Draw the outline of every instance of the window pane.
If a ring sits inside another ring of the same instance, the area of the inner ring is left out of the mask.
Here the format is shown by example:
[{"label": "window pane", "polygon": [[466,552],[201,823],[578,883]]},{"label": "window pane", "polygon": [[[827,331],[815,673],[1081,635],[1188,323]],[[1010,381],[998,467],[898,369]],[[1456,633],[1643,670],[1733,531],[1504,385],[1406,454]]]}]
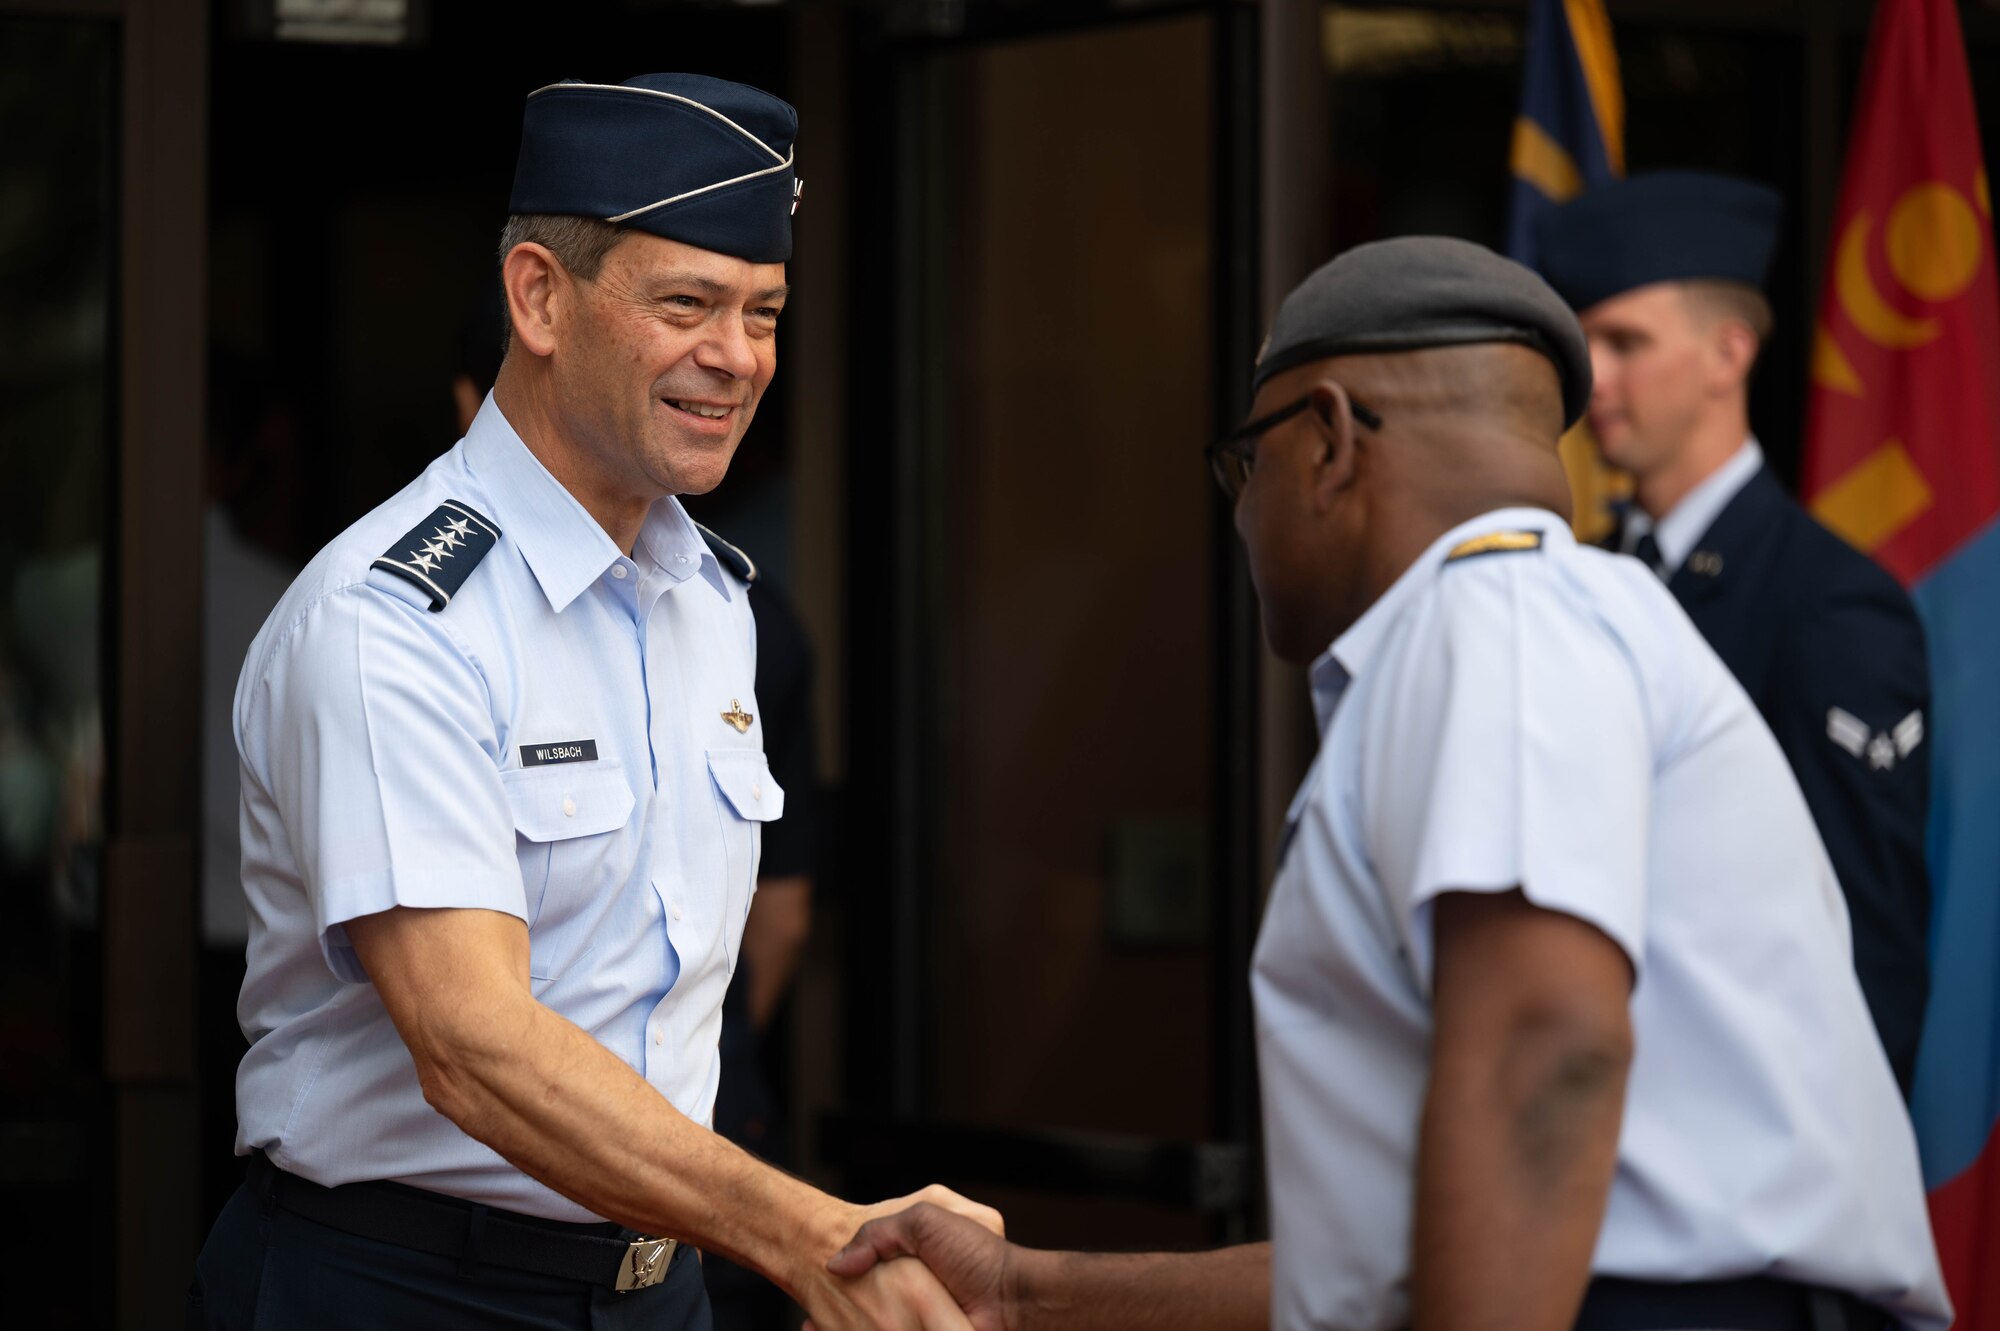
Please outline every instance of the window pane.
[{"label": "window pane", "polygon": [[[102,1079],[101,887],[105,820],[105,735],[100,693],[100,630],[112,446],[110,323],[114,209],[115,31],[103,22],[0,18],[0,124],[33,130],[0,136],[0,439],[0,489],[9,511],[0,528],[0,902],[7,922],[0,943],[0,1209],[35,1220],[9,1242],[15,1270],[75,1272],[79,1239],[104,1233],[109,1207],[108,1101]],[[60,1315],[14,1306],[9,1313],[49,1326],[102,1325],[108,1318],[109,1281],[82,1277],[59,1281]],[[31,1303],[50,1281],[25,1281]]]}]

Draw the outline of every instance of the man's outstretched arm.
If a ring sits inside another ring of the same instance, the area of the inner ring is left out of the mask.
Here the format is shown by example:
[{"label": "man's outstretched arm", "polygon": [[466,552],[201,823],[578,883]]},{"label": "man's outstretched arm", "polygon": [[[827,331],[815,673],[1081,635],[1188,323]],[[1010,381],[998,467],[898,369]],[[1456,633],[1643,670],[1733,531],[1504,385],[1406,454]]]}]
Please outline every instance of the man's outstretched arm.
[{"label": "man's outstretched arm", "polygon": [[854,1279],[881,1261],[911,1255],[927,1264],[964,1308],[977,1331],[1263,1331],[1270,1323],[1270,1244],[1251,1244],[1198,1253],[1103,1254],[1029,1249],[1010,1244],[972,1221],[927,1203],[867,1223],[827,1265],[834,1274]]},{"label": "man's outstretched arm", "polygon": [[893,1263],[857,1282],[832,1276],[820,1260],[872,1212],[836,1199],[755,1159],[682,1115],[644,1079],[589,1034],[535,1000],[528,982],[529,938],[525,924],[510,915],[479,909],[398,909],[348,921],[347,936],[410,1052],[427,1099],[439,1112],[525,1172],[594,1212],[642,1232],[687,1240],[767,1274],[831,1330],[853,1327],[952,1328],[964,1323],[944,1291],[913,1263]]}]

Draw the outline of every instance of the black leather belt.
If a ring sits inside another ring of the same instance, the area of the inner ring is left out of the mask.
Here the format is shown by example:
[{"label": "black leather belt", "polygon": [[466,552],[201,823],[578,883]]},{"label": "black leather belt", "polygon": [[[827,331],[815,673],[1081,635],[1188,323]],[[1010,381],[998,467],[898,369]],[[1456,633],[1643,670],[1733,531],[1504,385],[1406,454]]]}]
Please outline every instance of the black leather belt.
[{"label": "black leather belt", "polygon": [[1687,1331],[1700,1328],[1727,1328],[1731,1331],[1883,1331],[1893,1325],[1885,1311],[1848,1293],[1763,1277],[1687,1283],[1665,1283],[1601,1276],[1592,1279],[1575,1325],[1577,1331]]},{"label": "black leather belt", "polygon": [[526,1271],[624,1291],[660,1284],[681,1246],[671,1239],[637,1237],[613,1223],[574,1224],[526,1216],[392,1182],[363,1182],[328,1188],[279,1169],[259,1152],[252,1152],[246,1181],[258,1196],[291,1213],[338,1231],[460,1261],[468,1270],[481,1265]]}]

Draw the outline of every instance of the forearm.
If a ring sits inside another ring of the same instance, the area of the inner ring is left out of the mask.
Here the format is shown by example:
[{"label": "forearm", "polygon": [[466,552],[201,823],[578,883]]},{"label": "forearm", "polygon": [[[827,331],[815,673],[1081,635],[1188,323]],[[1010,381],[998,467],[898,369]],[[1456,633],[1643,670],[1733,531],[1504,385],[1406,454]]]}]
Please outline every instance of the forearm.
[{"label": "forearm", "polygon": [[1559,1331],[1572,1325],[1584,1291],[1613,1173],[1625,1082],[1625,1065],[1616,1051],[1542,1032],[1500,1048],[1473,1048],[1435,1060],[1421,1128],[1413,1242],[1413,1325],[1417,1330]]},{"label": "forearm", "polygon": [[792,981],[810,932],[812,879],[802,874],[761,879],[746,923],[742,951],[749,984],[748,1007],[752,1025],[761,1031],[769,1024]]},{"label": "forearm", "polygon": [[396,911],[349,922],[348,932],[411,1054],[426,1097],[440,1113],[526,1173],[588,1209],[643,1232],[684,1239],[758,1269],[789,1290],[820,1277],[819,1264],[858,1224],[861,1212],[763,1164],[686,1118],[639,1074],[586,1032],[533,999],[526,982],[528,940],[520,921],[486,911]]},{"label": "forearm", "polygon": [[680,1238],[761,1271],[789,1287],[788,1269],[806,1251],[821,1259],[844,1240],[855,1210],[766,1165],[686,1118],[650,1084],[596,1040],[555,1013],[524,997],[521,1010],[505,1018],[517,1035],[462,1054],[452,1065],[451,1088],[438,1107],[462,1127],[528,1174],[592,1211],[642,1232]]},{"label": "forearm", "polygon": [[1020,1250],[1014,1305],[1019,1314],[1012,1331],[1266,1331],[1270,1323],[1270,1244],[1260,1243],[1196,1253],[1108,1254]]}]

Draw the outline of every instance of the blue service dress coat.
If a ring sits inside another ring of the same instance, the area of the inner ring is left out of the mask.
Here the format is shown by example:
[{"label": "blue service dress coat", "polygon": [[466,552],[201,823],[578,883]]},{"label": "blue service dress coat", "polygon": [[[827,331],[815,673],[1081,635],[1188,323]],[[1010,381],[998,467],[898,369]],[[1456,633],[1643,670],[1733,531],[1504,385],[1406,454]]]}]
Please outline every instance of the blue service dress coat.
[{"label": "blue service dress coat", "polygon": [[1923,847],[1929,795],[1929,677],[1924,633],[1909,596],[1887,572],[1810,517],[1762,467],[1713,522],[1669,580],[1669,589],[1757,706],[1791,763],[1850,907],[1855,967],[1879,1036],[1905,1096],[1909,1094],[1928,989],[1927,938],[1930,894]]}]

